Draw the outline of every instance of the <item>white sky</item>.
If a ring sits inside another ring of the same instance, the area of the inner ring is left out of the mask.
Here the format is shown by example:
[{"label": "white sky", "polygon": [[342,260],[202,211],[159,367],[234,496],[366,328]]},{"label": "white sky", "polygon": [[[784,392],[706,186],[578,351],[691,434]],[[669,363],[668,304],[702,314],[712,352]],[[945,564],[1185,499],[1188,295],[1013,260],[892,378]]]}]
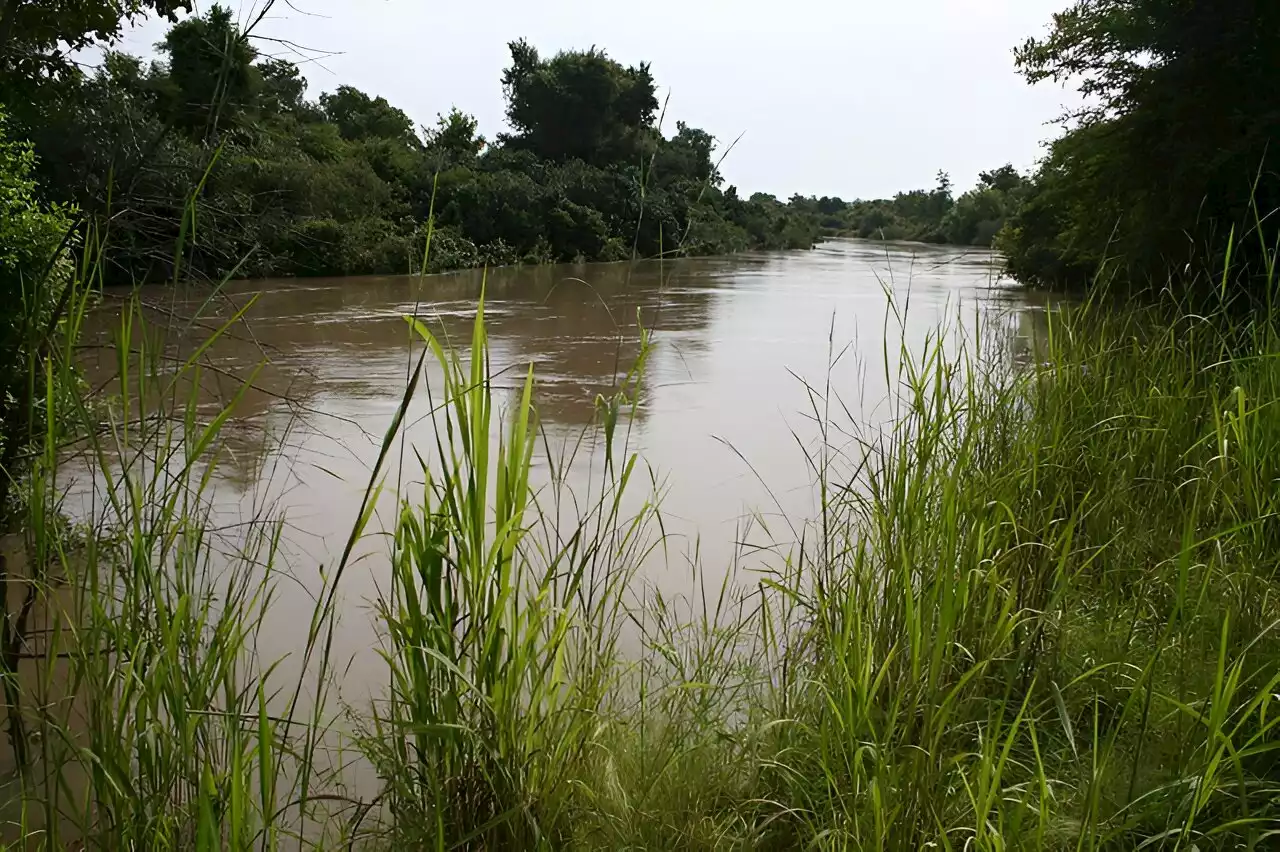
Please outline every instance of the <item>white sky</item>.
[{"label": "white sky", "polygon": [[[679,118],[728,142],[744,134],[721,170],[744,193],[839,195],[847,200],[887,196],[899,190],[931,187],[938,169],[949,171],[959,190],[971,187],[979,171],[1009,162],[1026,169],[1041,156],[1043,142],[1058,134],[1053,122],[1076,97],[1048,83],[1032,88],[1013,69],[1012,47],[1045,31],[1052,13],[1068,6],[1068,0],[686,0],[653,0],[624,4],[611,0],[496,0],[476,4],[430,0],[293,0],[293,8],[279,0],[257,32],[337,55],[301,64],[310,84],[309,98],[345,83],[386,98],[423,125],[454,105],[478,117],[481,131],[491,137],[505,127],[500,75],[508,60],[507,42],[524,36],[546,56],[560,49],[602,47],[625,65],[649,60],[662,97],[671,94],[665,128],[672,133]],[[123,49],[147,55],[166,29],[163,21],[151,21],[127,35]],[[264,0],[229,0],[244,20]],[[261,42],[260,51],[299,60],[279,44]]]}]

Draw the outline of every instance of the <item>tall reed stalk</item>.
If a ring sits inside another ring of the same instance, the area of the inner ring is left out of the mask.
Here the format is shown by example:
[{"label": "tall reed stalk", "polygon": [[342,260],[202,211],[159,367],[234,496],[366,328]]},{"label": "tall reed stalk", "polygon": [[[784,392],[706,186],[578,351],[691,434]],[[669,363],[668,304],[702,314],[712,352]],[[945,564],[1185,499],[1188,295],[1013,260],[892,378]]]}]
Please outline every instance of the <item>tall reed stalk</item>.
[{"label": "tall reed stalk", "polygon": [[300,798],[293,703],[278,700],[274,660],[258,658],[256,637],[273,601],[284,520],[268,513],[225,527],[212,495],[227,427],[255,376],[247,376],[230,397],[210,405],[203,397],[204,357],[245,313],[211,325],[202,317],[192,317],[187,328],[151,321],[138,297],[123,299],[111,342],[97,350],[115,359],[115,377],[107,389],[88,388],[81,376],[84,317],[97,302],[102,240],[85,225],[80,267],[66,281],[44,344],[30,347],[29,386],[44,388],[27,420],[42,426],[22,461],[20,537],[11,554],[26,565],[16,614],[11,593],[6,645],[20,648],[7,677],[13,783],[7,784],[2,840],[24,848],[275,849],[301,825],[295,804]]}]

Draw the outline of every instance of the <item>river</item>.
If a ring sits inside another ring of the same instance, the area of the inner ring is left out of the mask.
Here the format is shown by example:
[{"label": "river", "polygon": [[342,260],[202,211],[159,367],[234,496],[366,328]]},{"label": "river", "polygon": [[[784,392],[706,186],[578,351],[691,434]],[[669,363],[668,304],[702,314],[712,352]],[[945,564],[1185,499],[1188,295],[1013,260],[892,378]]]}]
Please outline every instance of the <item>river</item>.
[{"label": "river", "polygon": [[[1027,295],[999,280],[990,253],[965,249],[833,240],[810,251],[629,264],[510,268],[426,276],[233,282],[212,296],[207,288],[146,287],[140,294],[156,316],[189,326],[188,339],[208,335],[191,317],[210,327],[248,306],[243,318],[209,352],[201,405],[210,413],[232,397],[240,379],[259,370],[224,431],[225,451],[211,483],[212,500],[228,527],[268,510],[286,518],[284,555],[295,582],[282,583],[258,649],[265,660],[295,652],[304,638],[322,568],[333,568],[352,526],[385,432],[401,401],[412,356],[406,315],[416,314],[441,335],[465,347],[483,283],[494,370],[502,387],[516,388],[531,362],[536,374],[535,398],[543,440],[534,464],[545,482],[549,463],[576,453],[568,488],[583,486],[602,469],[600,443],[589,439],[598,396],[609,394],[636,362],[642,326],[653,334],[636,405],[622,431],[626,444],[647,466],[632,488],[636,501],[660,494],[665,541],[644,563],[637,582],[668,597],[691,593],[697,584],[742,577],[784,552],[815,508],[811,457],[822,442],[821,411],[832,401],[828,440],[836,445],[853,431],[874,429],[890,420],[894,369],[900,345],[917,351],[942,323],[972,326],[979,316],[1008,331],[987,357],[1024,357],[1041,308]],[[357,702],[386,681],[372,655],[378,639],[370,607],[387,578],[387,540],[368,538],[342,582],[343,617],[334,644],[345,698]],[[428,450],[435,444],[426,395],[420,393],[408,412],[407,442]],[[99,336],[107,334],[118,312],[109,305],[94,318]],[[372,528],[384,528],[395,500],[384,500]],[[431,368],[426,380],[439,383],[439,369]]]}]

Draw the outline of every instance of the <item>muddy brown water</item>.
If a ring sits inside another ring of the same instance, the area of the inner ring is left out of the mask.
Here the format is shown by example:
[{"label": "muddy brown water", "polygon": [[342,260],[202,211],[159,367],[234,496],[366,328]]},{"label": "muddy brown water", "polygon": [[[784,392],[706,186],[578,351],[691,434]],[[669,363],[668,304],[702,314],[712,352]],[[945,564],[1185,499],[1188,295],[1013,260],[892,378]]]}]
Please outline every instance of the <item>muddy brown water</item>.
[{"label": "muddy brown water", "polygon": [[[234,282],[212,297],[206,288],[149,287],[140,293],[157,318],[203,316],[213,325],[251,302],[241,322],[209,351],[201,403],[211,413],[233,394],[240,380],[259,370],[225,430],[226,449],[212,481],[212,499],[229,526],[269,509],[287,519],[284,554],[295,582],[282,583],[257,648],[264,660],[298,653],[310,618],[322,568],[332,567],[344,547],[386,430],[400,402],[412,356],[406,315],[416,314],[439,334],[465,347],[483,282],[492,362],[499,386],[514,391],[531,362],[536,374],[535,401],[544,438],[534,474],[546,479],[550,462],[577,449],[570,489],[599,473],[604,453],[597,441],[585,441],[600,396],[609,394],[636,362],[641,325],[653,335],[637,403],[624,426],[625,442],[647,465],[634,487],[638,501],[660,492],[666,544],[646,561],[637,581],[671,596],[758,568],[794,540],[793,529],[815,513],[814,473],[805,459],[820,443],[814,402],[830,399],[840,435],[852,428],[874,429],[891,418],[894,372],[884,368],[902,345],[917,351],[942,322],[971,324],[985,314],[1007,331],[985,357],[1024,358],[1042,318],[1042,303],[999,279],[989,252],[835,239],[810,251],[657,262],[497,269],[422,277],[382,277]],[[387,580],[387,542],[373,536],[344,577],[340,597],[344,611],[335,642],[343,699],[358,703],[385,686],[371,604]],[[435,446],[427,399],[421,392],[410,407],[405,434],[408,446]],[[110,301],[94,316],[92,333],[105,342],[117,321],[118,307]],[[384,502],[372,526],[385,529],[395,501]],[[746,553],[745,540],[773,543],[776,550]],[[99,381],[110,366],[104,357],[89,370]],[[207,331],[175,318],[197,338]],[[439,385],[440,371],[432,365],[426,381]]]}]

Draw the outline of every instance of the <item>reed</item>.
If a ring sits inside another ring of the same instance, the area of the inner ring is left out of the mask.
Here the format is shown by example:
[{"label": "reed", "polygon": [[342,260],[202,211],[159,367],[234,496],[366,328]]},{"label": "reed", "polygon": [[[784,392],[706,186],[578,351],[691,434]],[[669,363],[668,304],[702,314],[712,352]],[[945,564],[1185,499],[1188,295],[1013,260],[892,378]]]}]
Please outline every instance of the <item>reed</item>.
[{"label": "reed", "polygon": [[[317,759],[329,722],[255,653],[253,636],[270,611],[283,526],[260,517],[224,546],[208,499],[220,437],[236,403],[201,411],[188,391],[200,373],[200,348],[172,364],[135,307],[122,312],[118,342],[121,397],[104,407],[75,392],[53,415],[28,483],[27,552],[35,555],[37,607],[48,627],[19,686],[27,767],[20,777],[18,834],[29,848],[62,848],[71,836],[95,848],[376,848],[1267,849],[1280,837],[1278,513],[1280,466],[1280,323],[1272,314],[1094,303],[1057,307],[1044,316],[1032,361],[1013,361],[991,328],[941,330],[922,350],[886,352],[896,385],[893,425],[878,431],[834,428],[840,407],[815,389],[815,411],[833,438],[812,460],[822,511],[758,579],[702,586],[688,602],[637,593],[637,566],[665,552],[657,502],[622,499],[645,480],[625,437],[626,409],[644,396],[637,369],[600,409],[600,475],[588,493],[564,500],[565,478],[538,489],[529,476],[539,445],[532,370],[513,394],[494,384],[481,299],[468,351],[460,353],[411,317],[420,348],[405,396],[427,394],[436,428],[432,447],[403,447],[416,486],[401,488],[389,546],[393,580],[376,606],[388,689],[371,707],[357,708],[358,748],[375,769],[380,787],[347,800]],[[96,483],[93,529],[70,528],[57,478],[70,432],[82,440]],[[322,649],[341,570],[317,603],[307,647]],[[370,480],[370,500],[379,494],[400,437],[397,417]],[[71,349],[45,364],[54,383],[73,388]],[[328,652],[317,652],[304,677],[330,677]],[[419,382],[425,358],[439,362],[443,382]],[[368,512],[353,521],[352,542],[367,532]]]}]

